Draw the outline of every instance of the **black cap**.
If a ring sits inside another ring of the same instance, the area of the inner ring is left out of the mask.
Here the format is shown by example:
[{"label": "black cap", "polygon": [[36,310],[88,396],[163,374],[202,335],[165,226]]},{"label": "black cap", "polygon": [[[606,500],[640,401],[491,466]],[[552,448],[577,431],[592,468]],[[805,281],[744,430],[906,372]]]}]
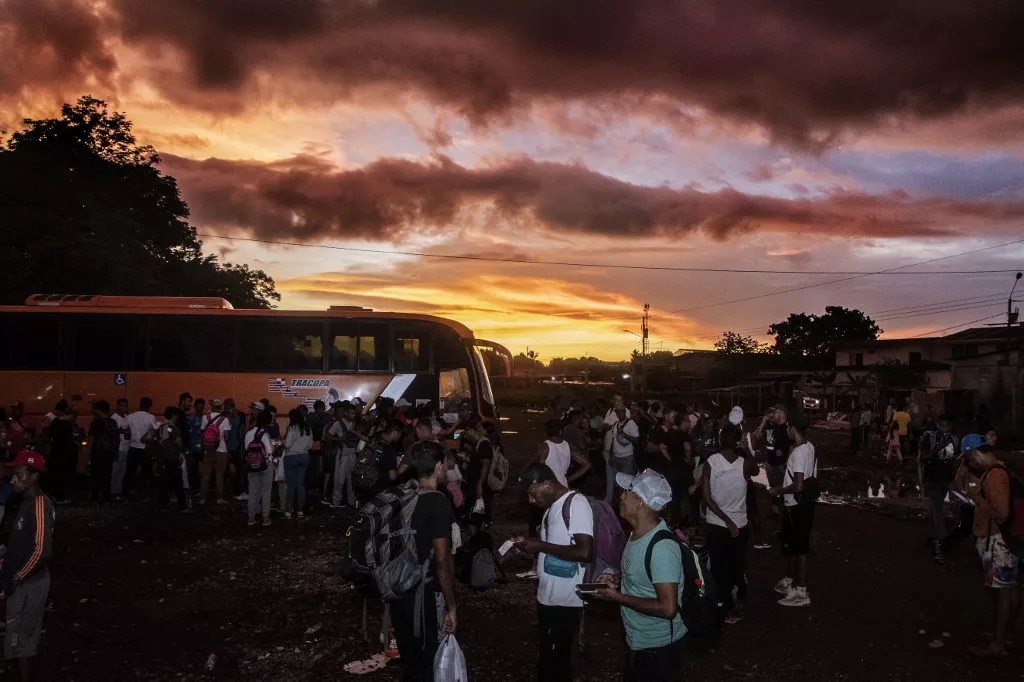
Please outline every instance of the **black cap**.
[{"label": "black cap", "polygon": [[519,476],[519,483],[529,485],[550,481],[558,481],[550,467],[545,464],[538,462],[534,462],[527,465]]}]

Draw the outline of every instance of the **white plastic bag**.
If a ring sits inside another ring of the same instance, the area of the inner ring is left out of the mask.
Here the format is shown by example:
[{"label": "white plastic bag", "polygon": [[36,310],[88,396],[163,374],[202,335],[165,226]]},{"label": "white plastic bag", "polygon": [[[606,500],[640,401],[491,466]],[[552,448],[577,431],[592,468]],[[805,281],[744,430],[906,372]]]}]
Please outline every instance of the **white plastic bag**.
[{"label": "white plastic bag", "polygon": [[481,498],[477,498],[471,513],[476,514],[484,514],[486,509],[484,500]]},{"label": "white plastic bag", "polygon": [[440,643],[434,661],[434,682],[467,682],[467,670],[464,656],[454,636],[445,634]]}]

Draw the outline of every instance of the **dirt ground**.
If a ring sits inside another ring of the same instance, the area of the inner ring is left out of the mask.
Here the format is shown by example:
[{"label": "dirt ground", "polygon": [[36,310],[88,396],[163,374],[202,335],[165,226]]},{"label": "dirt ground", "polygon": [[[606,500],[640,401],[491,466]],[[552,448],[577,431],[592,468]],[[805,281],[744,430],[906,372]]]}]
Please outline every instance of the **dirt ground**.
[{"label": "dirt ground", "polygon": [[[47,614],[40,658],[46,680],[261,680],[358,679],[341,671],[344,663],[374,654],[382,647],[363,640],[360,631],[361,598],[347,590],[339,574],[350,512],[319,512],[302,522],[275,518],[271,528],[246,528],[243,508],[238,504],[188,516],[159,514],[141,506],[103,512],[83,507],[59,507],[52,572],[52,611]],[[818,507],[808,586],[814,605],[799,610],[779,607],[771,588],[784,566],[776,548],[751,554],[748,572],[751,588],[744,621],[727,629],[719,642],[693,646],[687,660],[687,679],[812,680],[914,680],[1021,679],[1023,648],[998,661],[974,661],[966,648],[992,627],[974,549],[965,544],[942,566],[934,565],[924,544],[924,528],[909,469],[900,474],[876,461],[849,457],[842,435],[817,434],[821,467],[832,472],[826,484],[835,503]],[[532,680],[536,650],[535,582],[513,580],[509,585],[478,594],[460,586],[459,636],[473,680]],[[625,648],[617,611],[600,604],[586,611],[585,648],[577,663],[578,680],[617,680]],[[504,446],[516,470],[533,455],[543,416],[516,412],[505,421]],[[525,530],[525,508],[513,493],[499,499],[495,540]],[[397,671],[387,670],[363,676],[365,680],[395,679]],[[879,486],[888,484],[888,495],[878,500]],[[891,493],[902,488],[905,496],[892,499]],[[207,673],[206,664],[215,655],[213,670]]]}]

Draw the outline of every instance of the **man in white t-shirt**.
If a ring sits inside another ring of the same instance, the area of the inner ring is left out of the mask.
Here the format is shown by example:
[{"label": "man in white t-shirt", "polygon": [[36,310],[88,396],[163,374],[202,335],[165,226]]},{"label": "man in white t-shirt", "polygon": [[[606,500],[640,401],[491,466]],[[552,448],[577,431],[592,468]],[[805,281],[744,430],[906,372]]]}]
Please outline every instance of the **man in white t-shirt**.
[{"label": "man in white t-shirt", "polygon": [[777,593],[784,595],[778,602],[785,606],[810,606],[806,583],[807,577],[807,558],[810,548],[810,536],[813,524],[815,502],[802,497],[805,480],[817,477],[817,463],[814,445],[807,440],[808,420],[792,418],[789,423],[789,436],[794,446],[788,458],[782,486],[770,488],[768,492],[774,497],[782,496],[785,504],[781,534],[783,552],[788,558],[787,575],[774,587]]},{"label": "man in white t-shirt", "polygon": [[125,476],[128,464],[129,447],[131,438],[131,429],[128,419],[128,399],[117,399],[116,410],[111,416],[115,421],[121,434],[117,458],[113,463],[111,481],[111,495],[116,499],[120,498],[122,494]]},{"label": "man in white t-shirt", "polygon": [[609,473],[606,477],[606,490],[605,501],[611,504],[615,481],[615,474],[619,472],[634,476],[637,472],[635,456],[635,448],[640,436],[639,428],[635,420],[631,418],[628,411],[623,407],[619,407],[614,411],[616,417],[615,422],[610,432],[611,438],[610,452],[606,458]]},{"label": "man in white t-shirt", "polygon": [[572,650],[583,612],[583,602],[575,588],[583,582],[586,563],[591,561],[593,554],[593,516],[589,502],[584,495],[569,490],[557,480],[553,471],[545,464],[537,462],[528,465],[520,477],[519,481],[527,487],[530,504],[546,510],[541,523],[539,539],[520,536],[513,538],[517,548],[525,552],[538,555],[538,616],[540,632],[536,679],[540,682],[560,682],[572,679]]},{"label": "man in white t-shirt", "polygon": [[151,485],[153,480],[153,462],[147,449],[150,442],[155,438],[159,424],[151,412],[152,404],[152,399],[144,397],[140,399],[140,409],[127,416],[130,437],[126,471],[123,486],[125,494],[129,495],[136,492],[139,485],[137,478],[141,471],[141,476],[147,485]]}]

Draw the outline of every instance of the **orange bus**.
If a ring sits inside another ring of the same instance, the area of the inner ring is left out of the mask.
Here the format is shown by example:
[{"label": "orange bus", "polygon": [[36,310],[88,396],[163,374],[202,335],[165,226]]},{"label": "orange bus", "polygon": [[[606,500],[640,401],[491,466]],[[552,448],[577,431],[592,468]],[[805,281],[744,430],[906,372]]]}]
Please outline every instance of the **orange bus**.
[{"label": "orange bus", "polygon": [[450,422],[461,409],[470,409],[486,419],[497,419],[497,409],[489,378],[490,370],[507,375],[512,362],[508,351],[500,345],[478,339],[461,323],[426,315],[377,312],[359,307],[333,306],[325,312],[237,309],[221,298],[95,296],[38,294],[29,297],[23,306],[0,306],[0,406],[23,402],[29,427],[62,397],[82,401],[79,409],[86,413],[92,400],[126,398],[134,411],[143,395],[153,399],[156,412],[177,403],[179,394],[188,391],[196,398],[233,398],[241,408],[266,396],[284,416],[291,408],[321,400],[327,403],[359,397],[371,405],[379,396],[406,401],[415,406],[431,401]]}]

